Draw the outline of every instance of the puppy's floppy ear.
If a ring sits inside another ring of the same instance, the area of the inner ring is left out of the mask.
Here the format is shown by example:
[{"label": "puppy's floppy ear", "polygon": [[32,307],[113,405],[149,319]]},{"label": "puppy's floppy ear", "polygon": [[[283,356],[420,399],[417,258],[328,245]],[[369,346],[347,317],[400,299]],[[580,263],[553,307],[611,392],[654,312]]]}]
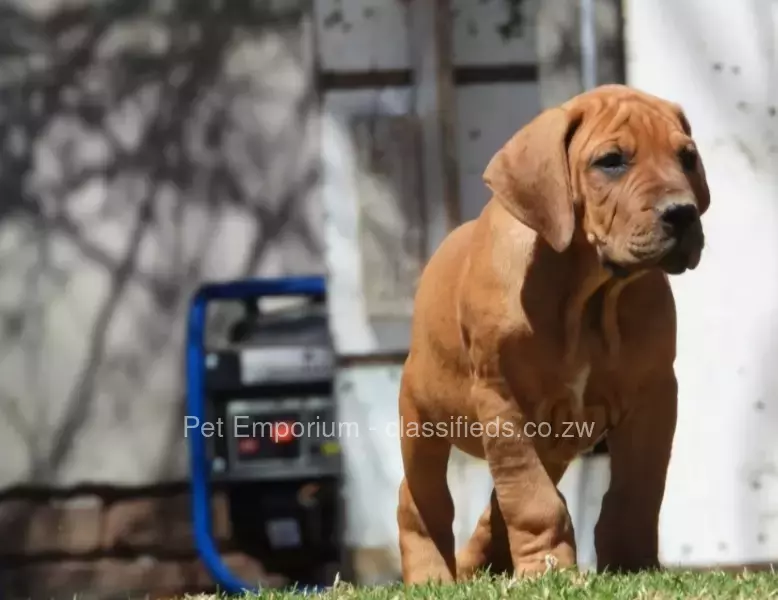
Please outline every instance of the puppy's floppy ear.
[{"label": "puppy's floppy ear", "polygon": [[[708,210],[710,203],[710,193],[705,170],[702,159],[698,152],[697,154],[696,167],[693,173],[689,174],[689,181],[696,198],[700,215],[704,214]],[[676,112],[683,131],[688,137],[693,138],[690,124],[684,111],[679,105],[675,105]]]},{"label": "puppy's floppy ear", "polygon": [[570,139],[581,119],[581,111],[559,107],[542,112],[512,137],[495,155],[486,167],[483,177],[484,181],[495,197],[514,217],[535,231],[557,252],[563,252],[571,243],[575,226],[575,218],[572,189],[567,154]]}]

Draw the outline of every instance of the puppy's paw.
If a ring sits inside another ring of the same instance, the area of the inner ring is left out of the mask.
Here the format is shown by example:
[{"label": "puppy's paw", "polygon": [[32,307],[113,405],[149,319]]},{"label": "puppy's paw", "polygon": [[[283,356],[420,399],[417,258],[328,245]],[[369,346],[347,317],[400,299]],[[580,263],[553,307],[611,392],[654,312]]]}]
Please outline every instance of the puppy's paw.
[{"label": "puppy's paw", "polygon": [[577,564],[575,551],[574,547],[562,544],[553,551],[531,557],[525,557],[516,563],[515,573],[514,577],[524,578],[540,576],[553,571],[564,570],[576,567]]},{"label": "puppy's paw", "polygon": [[553,570],[557,568],[559,561],[557,557],[552,554],[546,554],[544,558],[545,566],[545,571],[548,572]]}]

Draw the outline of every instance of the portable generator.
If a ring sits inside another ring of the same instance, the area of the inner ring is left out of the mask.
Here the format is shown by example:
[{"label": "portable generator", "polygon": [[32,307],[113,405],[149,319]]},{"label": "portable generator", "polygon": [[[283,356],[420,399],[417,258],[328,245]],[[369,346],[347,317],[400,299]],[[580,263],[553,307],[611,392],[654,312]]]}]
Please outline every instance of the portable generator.
[{"label": "portable generator", "polygon": [[[267,571],[282,575],[300,587],[317,588],[329,585],[343,564],[343,504],[341,494],[342,470],[334,394],[335,356],[328,324],[324,279],[304,278],[242,281],[204,286],[195,297],[190,314],[188,358],[188,417],[190,429],[193,512],[196,542],[201,556],[220,588],[229,593],[257,590],[234,576],[222,562],[210,531],[210,482],[218,483],[228,497],[235,546],[258,559]],[[219,300],[241,300],[245,314],[233,324],[227,342],[216,347],[204,347],[206,305]],[[264,313],[259,301],[268,296],[302,297],[305,304]],[[193,430],[198,423],[208,423],[207,432]]]}]

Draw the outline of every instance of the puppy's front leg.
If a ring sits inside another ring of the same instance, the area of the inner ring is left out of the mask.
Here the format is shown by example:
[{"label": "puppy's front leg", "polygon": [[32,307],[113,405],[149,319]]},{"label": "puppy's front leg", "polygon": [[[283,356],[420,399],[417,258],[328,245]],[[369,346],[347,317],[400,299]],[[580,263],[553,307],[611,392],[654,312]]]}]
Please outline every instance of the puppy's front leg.
[{"label": "puppy's front leg", "polygon": [[595,528],[595,547],[597,556],[598,570],[629,572],[658,568],[658,523],[665,487],[665,481],[676,424],[677,386],[675,375],[669,369],[636,390],[630,399],[631,409],[608,435],[607,442],[611,460],[611,478],[609,488],[603,499],[600,517]]},{"label": "puppy's front leg", "polygon": [[422,426],[425,422],[417,408],[416,400],[410,392],[404,378],[402,385],[399,404],[401,421],[408,431],[401,431],[400,444],[405,476],[401,482],[397,514],[403,579],[406,584],[417,584],[429,581],[450,582],[456,577],[455,542],[453,531],[454,507],[447,481],[447,467],[451,449],[449,440],[440,437],[414,433],[410,426]]},{"label": "puppy's front leg", "polygon": [[576,556],[573,527],[565,504],[555,485],[538,456],[532,439],[524,435],[525,421],[503,381],[489,382],[478,380],[474,385],[472,392],[480,423],[485,454],[494,483],[497,500],[505,522],[513,565],[516,573],[531,573],[545,571],[549,554],[558,567],[573,567],[576,563]]}]

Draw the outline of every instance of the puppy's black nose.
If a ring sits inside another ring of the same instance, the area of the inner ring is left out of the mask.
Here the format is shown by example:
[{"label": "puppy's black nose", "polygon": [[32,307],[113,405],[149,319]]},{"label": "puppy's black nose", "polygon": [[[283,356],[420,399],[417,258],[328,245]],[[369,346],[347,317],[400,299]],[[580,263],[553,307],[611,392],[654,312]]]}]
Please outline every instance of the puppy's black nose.
[{"label": "puppy's black nose", "polygon": [[663,210],[660,215],[662,222],[666,224],[674,236],[679,237],[694,223],[699,219],[699,212],[697,208],[694,204],[674,204]]}]

